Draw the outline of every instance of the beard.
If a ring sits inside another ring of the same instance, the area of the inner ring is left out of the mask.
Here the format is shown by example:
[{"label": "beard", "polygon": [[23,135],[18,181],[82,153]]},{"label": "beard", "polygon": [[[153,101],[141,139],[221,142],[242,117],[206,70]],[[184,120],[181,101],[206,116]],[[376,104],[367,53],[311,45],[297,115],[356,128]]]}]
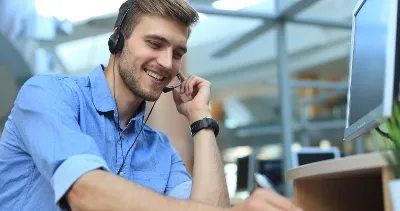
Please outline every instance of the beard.
[{"label": "beard", "polygon": [[127,56],[123,53],[122,52],[120,61],[118,65],[119,71],[119,73],[123,82],[128,88],[132,93],[146,101],[154,102],[155,101],[160,97],[161,93],[162,92],[158,92],[151,90],[147,90],[147,91],[142,87],[141,87],[139,75],[141,70],[136,69],[127,59]]}]

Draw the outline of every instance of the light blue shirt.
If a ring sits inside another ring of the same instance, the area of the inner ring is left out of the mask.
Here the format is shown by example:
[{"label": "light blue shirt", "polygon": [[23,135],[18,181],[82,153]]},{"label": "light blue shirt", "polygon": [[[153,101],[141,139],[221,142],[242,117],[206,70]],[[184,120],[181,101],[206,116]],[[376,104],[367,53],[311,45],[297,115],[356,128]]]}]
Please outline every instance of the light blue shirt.
[{"label": "light blue shirt", "polygon": [[[142,125],[142,121],[145,113],[145,102],[141,105],[137,115],[131,119],[125,130],[119,123],[120,138],[114,120],[118,123],[115,102],[105,78],[102,67],[98,66],[86,77],[75,77],[67,75],[41,75],[35,76],[28,80],[21,89],[4,129],[0,143],[0,210],[14,211],[45,211],[60,210],[59,202],[75,181],[84,174],[89,171],[100,168],[115,174],[121,166],[123,158],[132,144]],[[167,196],[183,199],[189,199],[192,184],[191,179],[178,153],[170,143],[166,135],[145,125],[135,144],[129,153],[122,171],[125,178]],[[148,203],[153,203],[150,198]]]}]

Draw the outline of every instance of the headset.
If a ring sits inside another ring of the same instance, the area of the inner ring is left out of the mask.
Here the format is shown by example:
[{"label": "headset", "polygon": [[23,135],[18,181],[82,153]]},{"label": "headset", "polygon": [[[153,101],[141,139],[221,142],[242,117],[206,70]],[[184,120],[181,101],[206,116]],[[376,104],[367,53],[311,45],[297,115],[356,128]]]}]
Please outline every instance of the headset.
[{"label": "headset", "polygon": [[[121,32],[121,28],[122,24],[130,10],[132,9],[136,1],[132,0],[132,2],[128,9],[126,10],[114,31],[111,35],[108,41],[109,50],[111,54],[115,55],[119,53],[122,49],[124,45],[125,38]],[[169,92],[176,88],[181,86],[182,81],[180,76],[178,74],[177,77],[179,81],[179,82],[177,86],[170,86],[164,87],[162,91],[165,93]]]},{"label": "headset", "polygon": [[108,41],[108,44],[110,53],[115,55],[121,51],[124,45],[124,37],[122,33],[121,32],[121,28],[122,24],[130,10],[132,9],[136,1],[134,0],[132,0],[132,2],[128,9],[125,12],[121,18],[121,19],[114,30]]}]

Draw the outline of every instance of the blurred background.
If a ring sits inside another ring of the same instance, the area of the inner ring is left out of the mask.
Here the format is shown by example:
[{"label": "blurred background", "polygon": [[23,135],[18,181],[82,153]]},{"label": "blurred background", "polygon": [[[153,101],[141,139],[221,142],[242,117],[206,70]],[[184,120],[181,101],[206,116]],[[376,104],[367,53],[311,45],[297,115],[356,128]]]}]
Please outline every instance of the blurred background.
[{"label": "blurred background", "polygon": [[[322,149],[338,148],[342,157],[371,151],[370,134],[365,135],[352,142],[343,142],[346,112],[352,12],[358,0],[190,0],[191,5],[200,13],[200,21],[194,28],[188,43],[188,53],[185,57],[184,73],[197,75],[212,82],[212,115],[221,124],[218,142],[225,165],[228,189],[232,199],[245,199],[255,186],[251,173],[260,172],[267,176],[277,191],[288,196],[292,195],[292,185],[285,182],[284,173],[294,167],[292,152],[307,147]],[[0,135],[20,87],[26,80],[34,75],[44,73],[57,74],[86,75],[99,64],[108,64],[109,54],[107,42],[112,31],[118,9],[124,0],[101,1],[89,0],[0,0]],[[157,103],[149,124],[167,134],[180,153],[189,171],[193,168],[193,146],[186,120],[177,113],[170,94],[164,94]]]}]

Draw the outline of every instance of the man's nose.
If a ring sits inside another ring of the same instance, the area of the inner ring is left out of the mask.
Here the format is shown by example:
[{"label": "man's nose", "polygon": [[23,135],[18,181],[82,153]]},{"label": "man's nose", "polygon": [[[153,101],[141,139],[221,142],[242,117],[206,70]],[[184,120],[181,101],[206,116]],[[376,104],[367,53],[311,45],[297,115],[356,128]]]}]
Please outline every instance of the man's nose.
[{"label": "man's nose", "polygon": [[158,64],[163,67],[169,70],[173,69],[172,68],[173,57],[172,56],[172,52],[168,50],[166,50],[162,52],[158,57]]}]

